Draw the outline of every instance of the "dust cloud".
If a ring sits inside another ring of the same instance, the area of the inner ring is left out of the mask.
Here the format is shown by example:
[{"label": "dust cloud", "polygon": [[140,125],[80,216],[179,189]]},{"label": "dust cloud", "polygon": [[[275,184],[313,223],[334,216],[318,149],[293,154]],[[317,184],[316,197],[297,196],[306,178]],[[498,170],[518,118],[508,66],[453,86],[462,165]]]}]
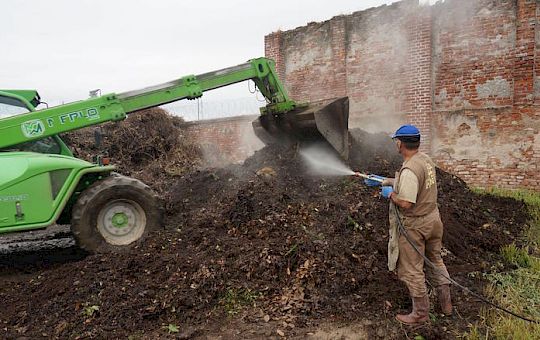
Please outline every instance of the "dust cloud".
[{"label": "dust cloud", "polygon": [[419,4],[423,6],[430,6],[434,5],[439,2],[441,3],[445,1],[443,0],[419,0]]},{"label": "dust cloud", "polygon": [[252,120],[258,119],[258,116],[253,116],[253,119],[248,121],[240,127],[240,131],[238,132],[239,143],[246,151],[246,153],[250,156],[256,151],[262,149],[265,145],[255,134],[252,124]]},{"label": "dust cloud", "polygon": [[309,171],[315,175],[328,176],[347,176],[355,174],[348,166],[341,161],[336,153],[321,145],[313,145],[300,150],[299,152],[308,167]]}]

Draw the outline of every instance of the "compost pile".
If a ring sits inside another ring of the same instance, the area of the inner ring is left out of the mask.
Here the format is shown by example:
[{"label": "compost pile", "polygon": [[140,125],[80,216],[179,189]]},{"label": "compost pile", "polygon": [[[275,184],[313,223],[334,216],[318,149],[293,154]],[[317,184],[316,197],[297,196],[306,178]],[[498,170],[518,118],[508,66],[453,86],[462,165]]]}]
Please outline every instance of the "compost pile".
[{"label": "compost pile", "polygon": [[[130,252],[116,256],[94,255],[61,265],[44,263],[41,268],[33,270],[23,278],[4,278],[0,291],[0,299],[4,302],[0,326],[8,337],[133,337],[154,338],[171,332],[170,324],[178,326],[182,337],[195,337],[226,323],[225,315],[241,318],[242,322],[278,328],[283,334],[302,337],[306,329],[324,320],[363,322],[372,337],[396,337],[404,331],[391,319],[396,311],[410,307],[405,289],[386,268],[388,201],[379,198],[376,189],[366,187],[359,179],[344,177],[317,177],[308,175],[297,145],[265,147],[241,164],[215,169],[196,170],[188,152],[189,171],[175,173],[159,167],[147,176],[158,176],[146,182],[166,194],[167,229],[157,232]],[[528,219],[523,202],[474,194],[459,178],[439,170],[438,177],[440,210],[445,224],[444,259],[456,279],[478,291],[482,291],[483,281],[467,274],[476,271],[488,271],[498,260],[497,254],[501,246],[513,242]],[[353,169],[383,175],[393,175],[400,162],[386,136],[369,134],[354,129],[351,161]],[[455,305],[461,317],[426,325],[420,333],[436,338],[451,338],[477,319],[480,305],[477,301],[455,290]],[[129,138],[116,140],[111,147],[111,153],[129,173],[139,175],[144,164],[155,162],[161,150],[145,149],[146,140],[137,140],[138,132]],[[272,332],[252,335],[256,339]],[[178,149],[173,142],[170,150]]]},{"label": "compost pile", "polygon": [[[100,154],[109,157],[112,164],[117,165],[119,173],[136,178],[153,185],[153,188],[161,194],[165,194],[167,190],[166,186],[170,177],[177,176],[203,165],[202,152],[199,145],[180,127],[185,123],[183,119],[169,114],[161,108],[151,108],[130,114],[126,120],[118,123],[108,123],[98,127],[92,127],[71,132],[62,136],[65,141],[71,148],[76,157],[89,161],[93,161],[93,156]],[[102,135],[100,145],[96,145],[95,137],[96,131]]]}]

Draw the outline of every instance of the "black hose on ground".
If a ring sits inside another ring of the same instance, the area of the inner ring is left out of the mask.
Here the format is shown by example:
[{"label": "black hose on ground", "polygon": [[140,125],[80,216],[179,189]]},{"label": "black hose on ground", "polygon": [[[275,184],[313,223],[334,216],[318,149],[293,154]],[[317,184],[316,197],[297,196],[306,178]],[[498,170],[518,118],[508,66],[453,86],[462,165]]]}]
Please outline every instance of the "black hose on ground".
[{"label": "black hose on ground", "polygon": [[462,285],[453,279],[443,273],[420,251],[414,242],[410,237],[407,232],[402,223],[400,215],[396,206],[395,212],[397,220],[400,233],[405,237],[408,242],[413,248],[424,260],[427,264],[442,276],[449,280],[451,283],[479,299],[483,302],[493,307],[513,316],[523,320],[531,323],[540,324],[540,321],[527,318],[527,317],[520,315],[490,301],[483,296]]}]

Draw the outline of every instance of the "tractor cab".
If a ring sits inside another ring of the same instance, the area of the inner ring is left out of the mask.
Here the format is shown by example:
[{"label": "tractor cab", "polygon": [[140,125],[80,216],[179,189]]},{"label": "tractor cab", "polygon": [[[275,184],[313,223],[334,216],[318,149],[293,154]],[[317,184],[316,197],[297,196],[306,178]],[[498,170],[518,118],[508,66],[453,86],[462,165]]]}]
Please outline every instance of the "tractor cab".
[{"label": "tractor cab", "polygon": [[0,118],[5,118],[9,117],[13,115],[25,113],[32,111],[41,103],[39,93],[35,90],[0,90]]},{"label": "tractor cab", "polygon": [[[40,97],[37,91],[33,90],[0,90],[0,119],[8,118],[17,115],[25,114],[34,111],[37,106],[41,103]],[[4,149],[0,149],[0,152],[11,151],[20,151],[33,152],[45,154],[59,154],[67,156],[73,156],[73,154],[58,135],[23,143],[9,147]]]}]

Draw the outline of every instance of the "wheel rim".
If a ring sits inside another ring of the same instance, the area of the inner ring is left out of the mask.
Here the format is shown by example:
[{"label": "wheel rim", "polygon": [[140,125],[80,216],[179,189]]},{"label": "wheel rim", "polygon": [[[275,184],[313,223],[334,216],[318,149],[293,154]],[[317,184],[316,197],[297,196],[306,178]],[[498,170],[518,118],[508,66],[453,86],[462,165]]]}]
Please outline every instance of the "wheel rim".
[{"label": "wheel rim", "polygon": [[114,245],[127,245],[141,238],[144,232],[146,225],[146,216],[145,212],[137,202],[131,200],[123,199],[109,202],[102,208],[98,216],[97,223],[97,228],[107,243]]}]

